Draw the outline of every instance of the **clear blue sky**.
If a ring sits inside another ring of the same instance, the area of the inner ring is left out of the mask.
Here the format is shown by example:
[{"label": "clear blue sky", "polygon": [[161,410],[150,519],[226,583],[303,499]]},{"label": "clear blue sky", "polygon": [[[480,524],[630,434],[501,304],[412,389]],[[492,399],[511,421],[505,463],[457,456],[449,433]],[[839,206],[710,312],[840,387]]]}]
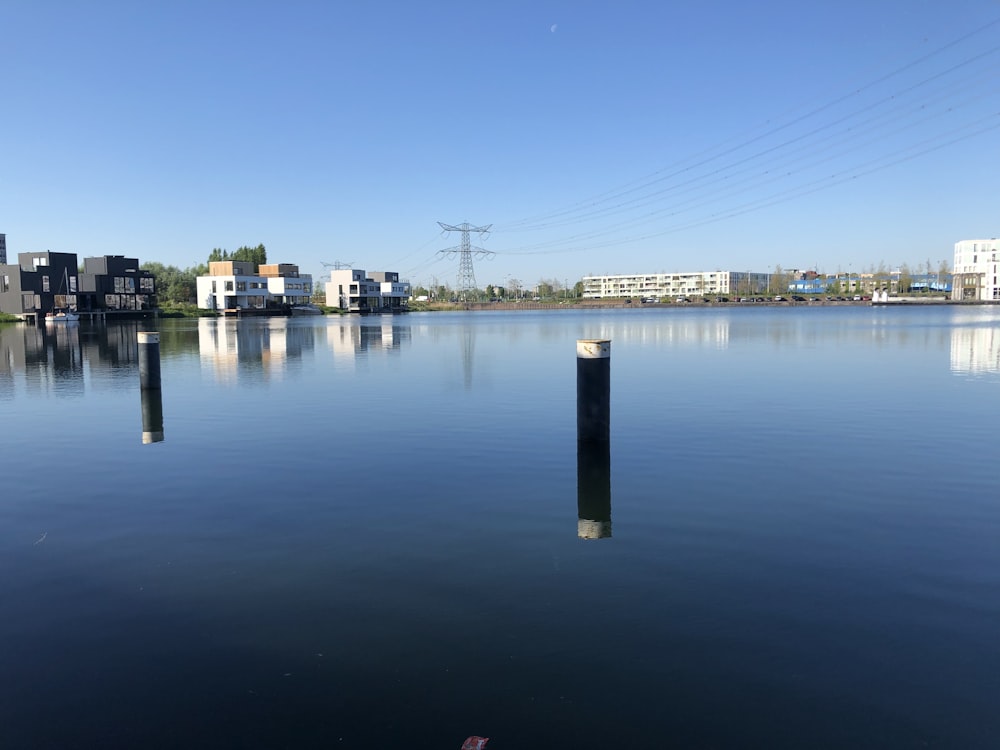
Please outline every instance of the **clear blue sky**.
[{"label": "clear blue sky", "polygon": [[530,286],[543,277],[574,282],[584,275],[678,270],[808,268],[830,271],[951,259],[954,241],[1000,235],[1000,3],[995,0],[856,0],[750,3],[741,0],[425,2],[61,2],[6,0],[0,8],[3,49],[0,67],[0,232],[7,233],[9,253],[42,250],[128,255],[187,268],[205,260],[212,249],[264,243],[272,262],[291,262],[318,276],[335,260],[370,270],[399,270],[413,282],[456,282],[458,262],[435,254],[460,242],[459,235],[442,236],[436,223],[493,225],[491,236],[472,242],[498,254],[475,264],[479,286],[513,277]]}]

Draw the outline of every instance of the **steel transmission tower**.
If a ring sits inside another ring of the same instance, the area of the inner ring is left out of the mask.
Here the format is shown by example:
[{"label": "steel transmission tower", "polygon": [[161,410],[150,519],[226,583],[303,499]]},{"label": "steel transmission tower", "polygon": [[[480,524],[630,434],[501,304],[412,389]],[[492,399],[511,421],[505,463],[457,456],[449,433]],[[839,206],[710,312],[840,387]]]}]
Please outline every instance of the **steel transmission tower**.
[{"label": "steel transmission tower", "polygon": [[472,227],[467,222],[457,226],[447,225],[441,222],[437,222],[445,232],[457,231],[462,233],[461,245],[438,251],[438,254],[447,255],[458,254],[460,259],[458,282],[458,291],[464,293],[477,289],[473,266],[473,254],[491,259],[496,253],[483,248],[471,246],[470,237],[470,232],[476,232],[481,236],[487,235],[491,228],[492,224],[481,227]]}]

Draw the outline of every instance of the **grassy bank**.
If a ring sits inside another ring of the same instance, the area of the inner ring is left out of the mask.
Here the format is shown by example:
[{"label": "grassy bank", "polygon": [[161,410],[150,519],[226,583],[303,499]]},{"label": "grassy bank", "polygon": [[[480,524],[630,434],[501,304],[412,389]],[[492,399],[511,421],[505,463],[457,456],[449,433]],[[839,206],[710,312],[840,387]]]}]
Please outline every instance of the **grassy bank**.
[{"label": "grassy bank", "polygon": [[192,304],[167,303],[160,306],[159,316],[163,318],[189,318],[212,317],[218,317],[219,313],[215,311],[201,309]]}]

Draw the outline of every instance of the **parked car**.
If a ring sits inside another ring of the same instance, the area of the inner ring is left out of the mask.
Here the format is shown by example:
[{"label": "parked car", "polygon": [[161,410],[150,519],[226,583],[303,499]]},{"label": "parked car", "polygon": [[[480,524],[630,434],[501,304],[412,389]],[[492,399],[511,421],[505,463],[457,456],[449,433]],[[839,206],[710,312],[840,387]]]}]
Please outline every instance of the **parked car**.
[{"label": "parked car", "polygon": [[806,301],[804,297],[796,295],[792,295],[792,301],[799,302],[804,302]]}]

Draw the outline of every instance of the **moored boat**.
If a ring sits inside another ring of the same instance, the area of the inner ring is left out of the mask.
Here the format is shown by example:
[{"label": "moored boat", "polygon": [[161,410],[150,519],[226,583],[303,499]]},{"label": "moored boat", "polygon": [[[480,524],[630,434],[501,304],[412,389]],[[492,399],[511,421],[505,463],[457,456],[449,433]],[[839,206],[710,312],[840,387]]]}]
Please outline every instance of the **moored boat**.
[{"label": "moored boat", "polygon": [[45,319],[46,323],[62,323],[75,322],[79,321],[79,314],[69,310],[55,309],[46,314]]}]

